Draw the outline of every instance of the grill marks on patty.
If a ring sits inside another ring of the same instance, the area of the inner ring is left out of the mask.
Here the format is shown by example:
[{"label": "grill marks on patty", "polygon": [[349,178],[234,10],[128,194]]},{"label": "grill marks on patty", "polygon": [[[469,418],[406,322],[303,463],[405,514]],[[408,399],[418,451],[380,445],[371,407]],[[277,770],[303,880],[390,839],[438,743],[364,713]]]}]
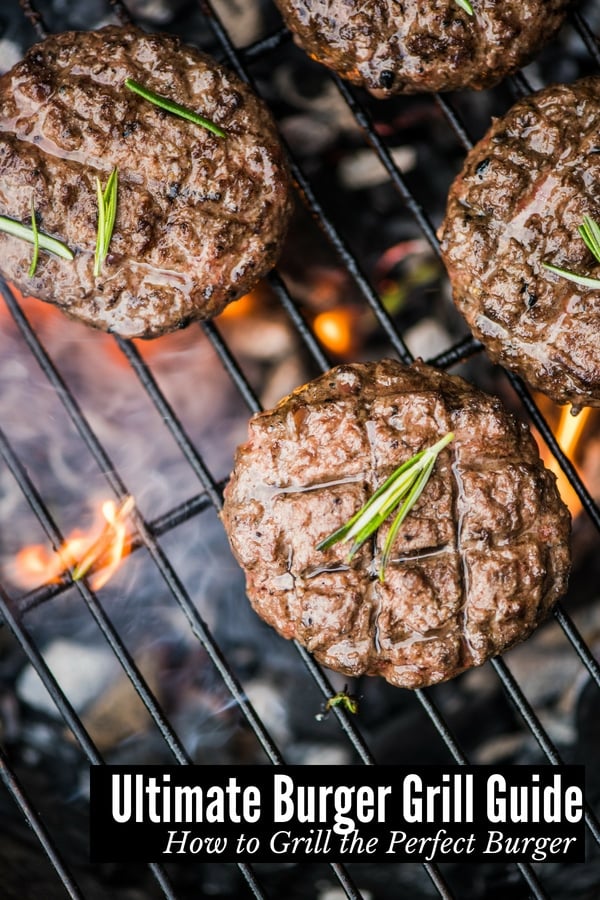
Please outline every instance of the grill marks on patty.
[{"label": "grill marks on patty", "polygon": [[[283,240],[291,209],[288,174],[276,131],[267,109],[240,80],[207,57],[167,35],[150,35],[133,28],[107,27],[95,32],[58,34],[37,45],[0,82],[0,213],[26,222],[33,197],[40,227],[68,244],[77,254],[73,265],[43,253],[34,279],[27,279],[29,248],[24,243],[0,234],[3,273],[23,291],[59,305],[68,314],[97,327],[129,337],[154,337],[198,319],[216,315],[227,303],[247,292],[274,265]],[[100,278],[92,277],[97,215],[95,176],[104,183],[115,165],[120,173],[116,228]],[[227,131],[224,139],[199,126],[168,113],[127,90],[123,82],[130,76],[157,92],[205,115]]]},{"label": "grill marks on patty", "polygon": [[[251,419],[249,442],[238,448],[234,473],[225,493],[223,518],[235,554],[246,573],[248,596],[256,611],[285,637],[299,639],[323,664],[349,675],[381,674],[393,684],[414,688],[449,678],[471,665],[479,664],[529,634],[564,591],[568,566],[568,515],[557,494],[553,477],[542,466],[530,434],[504,411],[499,403],[461,381],[419,364],[409,368],[390,361],[338,367],[284,399],[276,408]],[[315,550],[320,541],[347,521],[396,467],[452,429],[455,439],[439,456],[427,487],[397,535],[383,584],[377,580],[377,562],[391,523],[387,520],[348,564],[347,547],[337,544],[325,551]]]},{"label": "grill marks on patty", "polygon": [[564,18],[571,0],[477,0],[473,4],[475,16],[470,16],[453,0],[409,0],[399,3],[394,0],[275,0],[297,42],[310,55],[352,82],[364,86],[378,96],[427,91],[446,91],[469,87],[478,89],[493,85],[531,60],[538,50],[554,36]]},{"label": "grill marks on patty", "polygon": [[490,355],[559,403],[600,406],[600,354],[597,347],[600,328],[600,291],[576,285],[544,269],[544,262],[580,273],[597,275],[597,264],[577,231],[585,215],[600,221],[600,78],[593,77],[568,85],[555,85],[517,102],[503,118],[495,120],[485,137],[472,149],[450,191],[445,219],[439,233],[442,251],[452,284],[454,299],[476,337],[483,342]]}]

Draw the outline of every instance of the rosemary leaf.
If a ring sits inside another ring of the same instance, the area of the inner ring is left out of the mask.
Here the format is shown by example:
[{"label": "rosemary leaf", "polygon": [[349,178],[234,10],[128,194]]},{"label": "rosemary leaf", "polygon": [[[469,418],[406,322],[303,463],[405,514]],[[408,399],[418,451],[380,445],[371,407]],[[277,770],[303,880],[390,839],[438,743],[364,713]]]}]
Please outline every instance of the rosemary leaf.
[{"label": "rosemary leaf", "polygon": [[337,693],[332,697],[328,699],[325,705],[325,712],[328,712],[336,706],[341,706],[348,712],[354,714],[358,713],[358,701],[356,697],[347,693],[347,686],[345,686],[344,690]]},{"label": "rosemary leaf", "polygon": [[397,534],[406,517],[422,493],[429,479],[437,457],[433,456],[426,468],[419,474],[414,483],[394,520],[386,538],[383,550],[379,573],[379,578],[382,583],[384,580],[384,571],[389,559],[394,541]]},{"label": "rosemary leaf", "polygon": [[115,166],[111,173],[103,192],[100,179],[96,177],[96,183],[98,214],[97,231],[95,254],[94,277],[100,276],[102,265],[108,253],[116,218],[118,183],[118,173]]},{"label": "rosemary leaf", "polygon": [[598,263],[600,263],[600,226],[590,217],[586,215],[583,220],[583,224],[578,229],[580,234],[586,245]]},{"label": "rosemary leaf", "polygon": [[[578,231],[586,246],[590,251],[598,263],[600,263],[600,225],[589,216],[585,215],[581,226],[579,226]],[[593,288],[597,289],[600,288],[600,279],[587,276],[579,275],[568,270],[549,264],[543,263],[544,268],[564,278],[581,286]]]},{"label": "rosemary leaf", "polygon": [[39,254],[39,235],[36,218],[33,197],[31,199],[31,226],[33,237],[33,244],[34,246],[32,258],[28,274],[30,278],[34,277],[37,266]]},{"label": "rosemary leaf", "polygon": [[384,580],[384,570],[389,558],[394,540],[403,522],[425,488],[439,454],[455,437],[451,431],[431,447],[416,454],[396,469],[363,506],[345,524],[323,540],[317,546],[317,550],[325,550],[339,542],[354,540],[347,558],[349,562],[366,541],[397,508],[401,504],[400,509],[393,522],[385,542],[379,574],[380,580]]},{"label": "rosemary leaf", "polygon": [[468,14],[473,17],[474,11],[472,6],[469,0],[455,0],[456,4]]},{"label": "rosemary leaf", "polygon": [[542,267],[570,281],[582,286],[591,288],[600,289],[600,279],[578,275],[567,270],[548,264],[544,263]]},{"label": "rosemary leaf", "polygon": [[210,120],[198,114],[186,107],[161,95],[158,94],[142,85],[133,79],[127,78],[124,85],[130,90],[156,106],[165,110],[179,117],[192,122],[206,129],[217,136],[222,138],[226,138],[226,133]]},{"label": "rosemary leaf", "polygon": [[[47,251],[66,260],[74,260],[74,254],[67,245],[56,239],[38,230],[37,242],[39,249]],[[36,240],[34,229],[26,226],[19,222],[4,216],[0,216],[0,231],[29,242],[35,245]]]}]

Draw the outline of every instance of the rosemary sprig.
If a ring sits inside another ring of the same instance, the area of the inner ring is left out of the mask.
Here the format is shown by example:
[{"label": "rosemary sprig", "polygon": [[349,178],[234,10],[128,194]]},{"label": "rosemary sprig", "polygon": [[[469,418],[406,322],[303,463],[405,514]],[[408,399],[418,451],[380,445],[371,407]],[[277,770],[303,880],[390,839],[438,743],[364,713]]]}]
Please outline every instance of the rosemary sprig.
[{"label": "rosemary sprig", "polygon": [[348,712],[354,714],[358,713],[358,701],[356,697],[348,693],[347,692],[347,686],[345,686],[344,690],[337,693],[332,697],[328,699],[325,705],[325,712],[328,712],[336,706],[341,706]]},{"label": "rosemary sprig", "polygon": [[107,255],[115,223],[117,204],[118,182],[118,172],[116,166],[111,173],[103,192],[100,179],[96,177],[97,200],[98,210],[97,234],[95,254],[94,276],[100,276],[102,265]]},{"label": "rosemary sprig", "polygon": [[455,0],[456,4],[468,14],[473,17],[474,11],[472,6],[469,0]]},{"label": "rosemary sprig", "polygon": [[384,582],[384,570],[389,559],[393,543],[400,527],[426,486],[439,454],[455,437],[451,431],[431,447],[416,454],[396,469],[392,474],[375,492],[363,507],[348,520],[345,524],[323,540],[317,546],[317,550],[325,550],[339,542],[353,541],[347,558],[349,562],[365,542],[400,504],[400,508],[392,524],[384,545],[379,573],[380,581]]},{"label": "rosemary sprig", "polygon": [[175,115],[185,119],[203,127],[217,136],[222,138],[226,138],[226,133],[214,123],[208,119],[196,113],[192,110],[153,91],[147,88],[131,78],[125,79],[125,86],[130,90],[157,106]]},{"label": "rosemary sprig", "polygon": [[[584,242],[598,263],[600,263],[600,225],[589,216],[585,215],[583,219],[583,224],[579,226],[578,231]],[[544,263],[543,267],[552,272],[570,281],[585,287],[600,288],[600,279],[587,276],[582,276],[565,269],[552,265]]]},{"label": "rosemary sprig", "polygon": [[323,721],[329,714],[334,707],[341,706],[348,713],[357,714],[359,706],[357,697],[348,693],[348,685],[346,684],[343,689],[331,697],[322,705],[321,710],[315,717],[317,721]]},{"label": "rosemary sprig", "polygon": [[39,235],[36,218],[33,197],[31,199],[31,226],[33,237],[34,248],[31,262],[28,274],[30,278],[34,277],[37,266],[39,254]]},{"label": "rosemary sprig", "polygon": [[[0,231],[24,240],[34,245],[34,258],[37,265],[35,249],[37,244],[38,249],[45,250],[53,254],[69,261],[74,259],[74,253],[67,245],[37,229],[37,223],[33,225],[34,215],[32,218],[32,228],[28,227],[19,222],[4,216],[0,216]],[[29,273],[31,277],[32,272],[30,265]]]}]

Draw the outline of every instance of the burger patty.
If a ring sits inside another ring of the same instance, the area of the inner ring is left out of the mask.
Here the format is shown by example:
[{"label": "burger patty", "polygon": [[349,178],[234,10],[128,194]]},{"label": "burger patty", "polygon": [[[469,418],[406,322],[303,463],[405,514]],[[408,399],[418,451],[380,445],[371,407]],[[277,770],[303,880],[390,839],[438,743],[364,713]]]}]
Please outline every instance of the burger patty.
[{"label": "burger patty", "polygon": [[[276,263],[291,209],[288,174],[274,125],[265,106],[239,79],[207,57],[166,34],[150,35],[134,28],[109,26],[91,33],[60,33],[31,48],[22,61],[0,79],[0,214],[29,226],[33,201],[38,229],[66,244],[76,254],[72,262],[41,251],[34,277],[28,277],[33,248],[26,241],[0,232],[0,269],[22,291],[58,305],[64,312],[91,325],[129,337],[155,337],[178,328],[193,320],[215,316],[230,302],[248,291]],[[96,177],[104,188],[114,167],[118,170],[118,204],[114,232],[99,276],[94,274],[98,211]],[[162,109],[125,87],[128,78],[212,121],[225,133],[225,138]]]},{"label": "burger patty", "polygon": [[[238,448],[222,516],[235,555],[245,572],[249,599],[257,613],[286,638],[295,638],[328,667],[348,675],[381,675],[394,685],[415,689],[447,679],[528,637],[565,590],[569,566],[569,514],[558,495],[554,475],[544,469],[528,429],[505,411],[500,403],[460,379],[418,363],[410,367],[389,361],[339,366],[283,399],[275,408],[251,418],[249,441]],[[440,453],[427,485],[397,535],[383,581],[378,577],[382,548],[391,523],[388,519],[348,562],[348,551],[340,542],[325,550],[316,549],[320,542],[343,525],[399,465],[438,441],[449,432],[455,433],[452,442]]]},{"label": "burger patty", "polygon": [[456,303],[477,338],[484,343],[491,356],[560,403],[600,406],[600,290],[575,284],[543,267],[548,264],[587,276],[600,277],[600,267],[577,231],[586,216],[600,222],[600,78],[585,78],[572,85],[556,85],[518,101],[503,118],[496,120],[486,135],[468,155],[462,172],[456,179],[450,191],[445,219],[439,233]]},{"label": "burger patty", "polygon": [[473,16],[469,15],[455,0],[409,0],[399,3],[394,0],[275,0],[288,26],[308,54],[357,85],[362,85],[379,96],[427,91],[446,91],[468,87],[480,89],[496,83],[528,62],[559,28],[569,5],[567,0],[472,0]]}]

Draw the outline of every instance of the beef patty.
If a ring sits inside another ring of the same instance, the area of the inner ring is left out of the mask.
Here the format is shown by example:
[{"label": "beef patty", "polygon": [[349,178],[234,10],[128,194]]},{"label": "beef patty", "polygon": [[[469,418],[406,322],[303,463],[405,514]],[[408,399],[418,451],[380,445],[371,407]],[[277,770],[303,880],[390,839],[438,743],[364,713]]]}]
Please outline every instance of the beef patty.
[{"label": "beef patty", "polygon": [[[31,48],[22,61],[0,79],[0,214],[29,225],[32,199],[39,229],[65,243],[76,255],[72,262],[41,251],[35,276],[27,277],[33,248],[23,240],[0,233],[0,269],[21,291],[59,305],[64,312],[91,325],[129,337],[155,337],[196,320],[218,314],[228,302],[247,292],[276,262],[291,209],[288,176],[275,128],[267,109],[241,81],[205,55],[183,45],[174,36],[147,34],[134,28],[109,26],[93,33],[60,33]],[[97,219],[96,176],[104,187],[114,166],[118,168],[119,184],[116,222],[109,252],[98,277],[93,274]],[[205,117],[225,131],[225,138],[161,109],[124,87],[127,77]]]},{"label": "beef patty", "polygon": [[409,0],[399,3],[394,0],[275,0],[288,26],[307,53],[353,83],[364,86],[379,96],[427,91],[445,91],[468,87],[480,89],[496,83],[528,62],[559,28],[571,0],[472,0],[473,16],[469,15],[455,0]]},{"label": "beef patty", "polygon": [[576,273],[600,277],[600,268],[577,231],[586,215],[600,222],[600,78],[586,78],[572,85],[556,85],[519,101],[489,131],[468,155],[462,172],[451,187],[445,220],[440,231],[442,249],[451,280],[455,302],[475,334],[485,345],[491,356],[560,403],[600,406],[600,290],[575,284],[544,268],[547,263]]},{"label": "beef patty", "polygon": [[[393,361],[339,366],[283,399],[275,408],[250,419],[250,440],[238,448],[222,515],[235,556],[245,571],[248,595],[255,610],[284,637],[297,639],[328,667],[348,675],[382,675],[392,684],[413,689],[444,680],[489,658],[528,636],[565,590],[569,566],[569,514],[558,495],[554,476],[544,469],[528,429],[507,413],[499,402],[461,380],[419,363],[409,368]],[[398,466],[451,431],[456,437],[440,454],[425,489],[397,535],[383,581],[376,575],[390,521],[386,521],[349,563],[347,546],[338,543],[323,552],[316,545],[346,522]]]}]

